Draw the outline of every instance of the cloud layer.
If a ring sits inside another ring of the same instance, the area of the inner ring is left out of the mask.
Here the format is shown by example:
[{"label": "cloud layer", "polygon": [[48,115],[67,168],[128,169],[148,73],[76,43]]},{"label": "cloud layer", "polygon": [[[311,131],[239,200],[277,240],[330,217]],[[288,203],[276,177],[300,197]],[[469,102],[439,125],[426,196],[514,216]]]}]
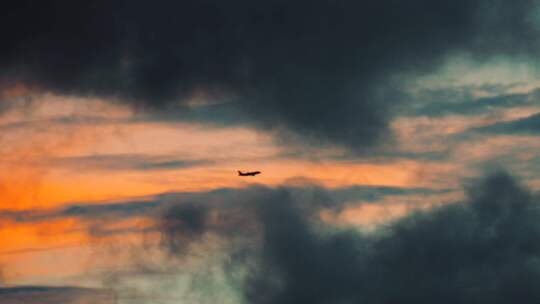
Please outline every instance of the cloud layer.
[{"label": "cloud layer", "polygon": [[257,127],[277,131],[281,138],[301,138],[320,143],[328,142],[358,149],[373,145],[388,131],[387,126],[394,105],[407,98],[401,89],[402,77],[410,77],[432,71],[443,63],[446,56],[468,52],[481,61],[496,55],[511,56],[534,54],[538,51],[537,31],[529,14],[535,7],[535,1],[528,0],[510,4],[505,1],[470,1],[462,0],[441,4],[426,0],[402,1],[286,1],[275,0],[258,3],[243,0],[227,1],[161,1],[151,4],[141,1],[95,1],[82,5],[63,0],[38,2],[19,1],[8,4],[0,24],[3,46],[0,52],[0,80],[5,84],[23,82],[31,87],[63,94],[92,95],[117,98],[150,108],[159,109],[201,95],[211,99],[232,99],[240,102],[243,110]]},{"label": "cloud layer", "polygon": [[[212,204],[195,202],[185,208],[174,208],[163,217],[165,244],[173,256],[181,258],[187,251],[178,249],[179,242],[184,246],[205,241],[204,235],[215,234],[235,244],[231,251],[231,258],[224,268],[233,273],[237,269],[249,269],[242,282],[245,303],[355,303],[359,302],[380,303],[505,303],[517,299],[524,303],[534,303],[540,299],[536,283],[540,278],[540,211],[537,198],[505,173],[496,173],[468,186],[467,197],[464,201],[412,214],[383,227],[375,233],[364,234],[354,230],[332,228],[321,223],[317,215],[320,210],[333,207],[323,191],[315,191],[311,196],[301,195],[286,189],[254,189],[237,200]],[[237,240],[246,238],[251,241],[241,243]]]}]

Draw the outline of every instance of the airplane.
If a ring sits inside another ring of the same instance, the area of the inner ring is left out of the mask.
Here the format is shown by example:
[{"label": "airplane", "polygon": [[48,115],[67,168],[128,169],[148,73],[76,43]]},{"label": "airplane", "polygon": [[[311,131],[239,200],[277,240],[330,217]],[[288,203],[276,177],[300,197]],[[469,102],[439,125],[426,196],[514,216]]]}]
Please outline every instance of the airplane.
[{"label": "airplane", "polygon": [[244,173],[240,171],[238,171],[238,175],[241,176],[254,176],[258,174],[262,174],[261,173],[260,171],[256,171],[248,172]]}]

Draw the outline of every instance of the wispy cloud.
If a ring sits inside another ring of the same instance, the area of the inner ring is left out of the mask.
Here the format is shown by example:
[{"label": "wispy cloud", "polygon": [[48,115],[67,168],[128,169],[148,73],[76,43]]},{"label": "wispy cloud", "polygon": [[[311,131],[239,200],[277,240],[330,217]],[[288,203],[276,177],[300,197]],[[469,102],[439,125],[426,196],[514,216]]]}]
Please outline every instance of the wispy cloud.
[{"label": "wispy cloud", "polygon": [[101,304],[115,304],[116,302],[114,293],[106,290],[66,287],[42,287],[36,286],[34,287],[26,287],[0,288],[0,300],[2,303],[9,304],[25,303],[30,304],[50,304],[55,303],[78,304],[90,303]]},{"label": "wispy cloud", "polygon": [[40,162],[56,168],[66,167],[75,170],[79,170],[83,169],[90,170],[110,170],[114,171],[121,170],[149,171],[154,170],[173,170],[198,166],[207,166],[215,162],[211,160],[185,159],[180,159],[173,156],[146,155],[142,154],[113,154],[105,155],[96,155],[74,156],[54,158],[45,159]]},{"label": "wispy cloud", "polygon": [[473,131],[482,133],[495,134],[515,134],[532,135],[536,135],[540,134],[540,113],[538,113],[533,115],[523,118],[505,122],[501,122],[497,123],[487,126],[475,129]]}]

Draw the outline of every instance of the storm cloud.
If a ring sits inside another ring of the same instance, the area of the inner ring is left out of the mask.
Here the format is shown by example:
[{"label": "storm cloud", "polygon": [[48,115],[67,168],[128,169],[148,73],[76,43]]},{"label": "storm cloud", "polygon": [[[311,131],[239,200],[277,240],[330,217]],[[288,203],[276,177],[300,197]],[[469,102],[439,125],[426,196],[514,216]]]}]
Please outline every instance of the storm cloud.
[{"label": "storm cloud", "polygon": [[149,3],[142,1],[95,1],[79,3],[64,0],[48,1],[11,1],[4,5],[0,25],[2,44],[0,51],[0,87],[21,83],[31,88],[69,95],[106,97],[129,102],[146,109],[163,110],[201,95],[214,101],[236,101],[253,126],[274,131],[281,139],[299,138],[312,142],[337,144],[356,149],[372,146],[388,134],[388,125],[397,104],[408,98],[402,89],[404,79],[430,72],[441,66],[449,55],[468,54],[481,61],[497,56],[535,56],[538,51],[538,31],[532,19],[536,1],[528,0],[511,3],[506,1],[462,0],[441,3],[427,0],[399,1],[290,1],[274,0],[259,2],[241,0],[229,1],[161,1]]},{"label": "storm cloud", "polygon": [[[199,205],[202,211],[176,230],[167,229],[164,237],[179,240],[191,235],[201,236],[205,233],[213,233],[231,241],[246,237],[253,240],[231,249],[231,258],[224,269],[249,268],[242,282],[242,292],[245,303],[422,303],[506,303],[517,300],[523,303],[537,303],[540,299],[540,293],[536,285],[540,278],[540,208],[538,197],[506,173],[500,171],[466,186],[466,200],[423,211],[419,211],[381,227],[375,233],[362,233],[357,230],[330,226],[320,221],[317,213],[326,208],[333,208],[323,193],[313,194],[311,202],[305,194],[300,196],[286,189],[255,189],[241,200],[229,201],[211,207],[203,202]],[[174,208],[162,218],[167,222],[176,217],[182,222],[198,205],[192,203],[189,208],[181,209]],[[241,220],[216,224],[216,214],[232,214],[233,205],[243,211]],[[175,245],[170,248],[172,254],[182,256],[183,252],[178,252]]]}]

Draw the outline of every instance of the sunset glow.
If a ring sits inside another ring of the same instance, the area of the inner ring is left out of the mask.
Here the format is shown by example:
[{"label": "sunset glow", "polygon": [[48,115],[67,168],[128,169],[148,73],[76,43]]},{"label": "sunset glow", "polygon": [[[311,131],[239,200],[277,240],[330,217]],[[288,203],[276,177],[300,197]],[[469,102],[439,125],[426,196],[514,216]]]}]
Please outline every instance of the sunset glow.
[{"label": "sunset glow", "polygon": [[55,0],[7,4],[0,14],[0,219],[0,303],[152,304],[157,303],[294,304],[387,303],[511,303],[515,297],[522,303],[539,303],[540,217],[540,5],[535,1],[514,2],[478,0],[442,2],[423,0],[397,1],[183,1],[96,1],[78,2]]}]

